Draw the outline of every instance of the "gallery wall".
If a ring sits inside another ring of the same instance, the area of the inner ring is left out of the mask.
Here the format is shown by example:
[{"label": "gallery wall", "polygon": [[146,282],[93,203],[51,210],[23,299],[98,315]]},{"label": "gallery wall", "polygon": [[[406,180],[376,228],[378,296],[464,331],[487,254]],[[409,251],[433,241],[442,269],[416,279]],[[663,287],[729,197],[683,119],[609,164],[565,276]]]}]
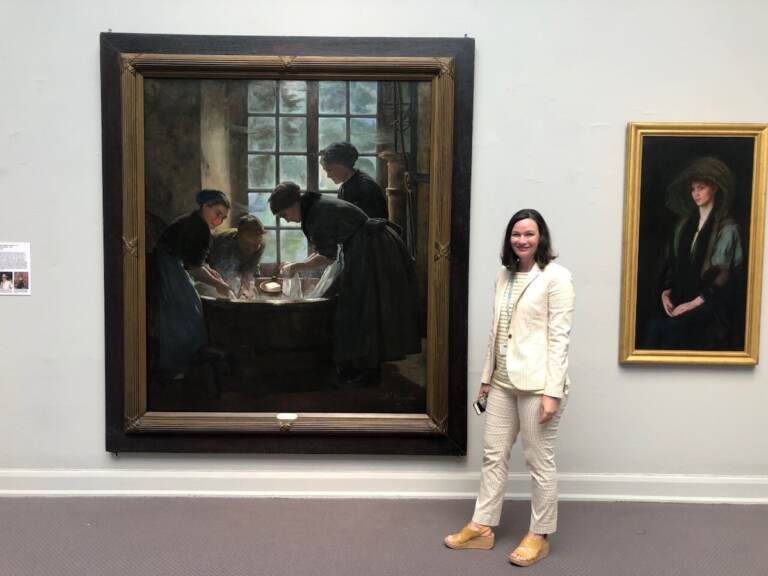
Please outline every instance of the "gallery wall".
[{"label": "gallery wall", "polygon": [[[471,37],[476,39],[476,56],[469,297],[469,397],[475,396],[490,322],[491,295],[503,228],[513,210],[536,207],[548,218],[560,262],[573,271],[578,296],[571,356],[572,393],[561,428],[558,459],[563,497],[737,501],[768,501],[768,435],[763,431],[768,390],[768,310],[763,309],[761,363],[756,367],[621,367],[618,362],[625,131],[627,121],[768,122],[768,77],[764,76],[768,4],[750,1],[528,1],[316,2],[223,1],[39,2],[0,0],[0,78],[0,240],[32,242],[33,296],[0,299],[0,494],[164,494],[384,496],[470,496],[477,488],[483,418],[470,415],[467,457],[346,456],[111,454],[104,451],[104,360],[99,36],[100,31],[186,34]],[[520,450],[515,448],[509,493],[520,497],[529,489]],[[763,283],[762,300],[768,303],[768,282]]]}]

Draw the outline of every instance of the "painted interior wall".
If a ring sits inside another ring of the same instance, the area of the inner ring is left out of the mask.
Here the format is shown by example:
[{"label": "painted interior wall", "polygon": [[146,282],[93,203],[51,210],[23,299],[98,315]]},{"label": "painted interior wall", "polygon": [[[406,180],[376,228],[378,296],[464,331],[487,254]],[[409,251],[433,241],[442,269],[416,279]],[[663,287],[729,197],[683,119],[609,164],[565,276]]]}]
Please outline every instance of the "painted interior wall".
[{"label": "painted interior wall", "polygon": [[[482,418],[469,416],[469,454],[466,458],[244,455],[110,455],[104,451],[104,362],[99,32],[265,35],[468,36],[476,38],[476,65],[470,261],[469,396],[475,395],[489,327],[491,296],[503,226],[516,208],[537,207],[548,219],[562,263],[573,271],[578,294],[572,345],[572,394],[561,428],[558,459],[564,497],[729,500],[768,500],[768,434],[764,433],[768,383],[768,310],[763,309],[761,363],[756,368],[619,367],[618,353],[625,130],[627,121],[768,122],[768,78],[765,74],[767,3],[747,0],[513,1],[426,0],[421,2],[263,1],[52,1],[0,0],[0,240],[32,242],[34,296],[0,299],[0,493],[43,492],[277,494],[469,495],[477,490]],[[528,489],[521,453],[516,447],[509,492],[522,495]],[[761,297],[768,304],[768,280]]]}]

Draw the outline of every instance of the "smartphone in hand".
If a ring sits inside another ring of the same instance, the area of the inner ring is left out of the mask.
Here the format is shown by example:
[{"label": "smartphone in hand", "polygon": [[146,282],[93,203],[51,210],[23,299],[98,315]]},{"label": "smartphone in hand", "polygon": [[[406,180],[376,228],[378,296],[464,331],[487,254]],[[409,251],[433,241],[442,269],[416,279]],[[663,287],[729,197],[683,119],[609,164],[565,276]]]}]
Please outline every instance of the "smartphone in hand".
[{"label": "smartphone in hand", "polygon": [[487,402],[487,395],[479,396],[479,399],[472,404],[473,408],[477,415],[481,415],[486,410]]}]

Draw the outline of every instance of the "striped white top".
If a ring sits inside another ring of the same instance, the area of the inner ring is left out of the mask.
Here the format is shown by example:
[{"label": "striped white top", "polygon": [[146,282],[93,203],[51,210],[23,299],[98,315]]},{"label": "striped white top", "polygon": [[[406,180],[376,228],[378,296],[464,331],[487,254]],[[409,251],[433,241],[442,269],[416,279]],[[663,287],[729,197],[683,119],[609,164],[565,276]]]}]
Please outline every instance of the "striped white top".
[{"label": "striped white top", "polygon": [[515,389],[514,385],[509,379],[507,370],[506,351],[509,340],[509,335],[511,316],[511,305],[516,302],[528,280],[529,273],[515,272],[512,282],[508,281],[505,288],[504,298],[501,304],[495,342],[495,366],[492,377],[492,384],[501,387]]}]

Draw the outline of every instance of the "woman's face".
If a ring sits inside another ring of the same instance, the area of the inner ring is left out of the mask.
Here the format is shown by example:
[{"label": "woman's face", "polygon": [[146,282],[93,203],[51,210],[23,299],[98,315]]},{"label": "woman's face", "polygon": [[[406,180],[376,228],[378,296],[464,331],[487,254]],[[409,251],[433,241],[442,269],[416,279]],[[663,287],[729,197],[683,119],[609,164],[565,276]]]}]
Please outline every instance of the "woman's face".
[{"label": "woman's face", "polygon": [[321,159],[320,163],[326,173],[327,177],[337,185],[346,182],[354,172],[354,170],[342,164],[328,164]]},{"label": "woman's face", "polygon": [[533,219],[527,218],[516,222],[512,229],[509,240],[514,253],[523,261],[533,259],[539,244],[540,238],[539,227]]},{"label": "woman's face", "polygon": [[298,223],[301,222],[301,217],[300,206],[299,202],[296,202],[290,206],[282,211],[278,212],[277,216],[282,218],[288,222]]},{"label": "woman's face", "polygon": [[694,203],[700,208],[705,208],[711,206],[714,201],[716,190],[717,190],[715,186],[707,182],[699,181],[693,181],[691,184],[691,192]]},{"label": "woman's face", "polygon": [[264,239],[264,234],[238,234],[238,241],[241,252],[245,257],[249,257],[257,252],[262,247]]},{"label": "woman's face", "polygon": [[210,205],[206,204],[201,208],[202,217],[208,225],[210,230],[212,230],[221,225],[226,218],[229,212],[228,208],[222,204],[218,204]]}]

